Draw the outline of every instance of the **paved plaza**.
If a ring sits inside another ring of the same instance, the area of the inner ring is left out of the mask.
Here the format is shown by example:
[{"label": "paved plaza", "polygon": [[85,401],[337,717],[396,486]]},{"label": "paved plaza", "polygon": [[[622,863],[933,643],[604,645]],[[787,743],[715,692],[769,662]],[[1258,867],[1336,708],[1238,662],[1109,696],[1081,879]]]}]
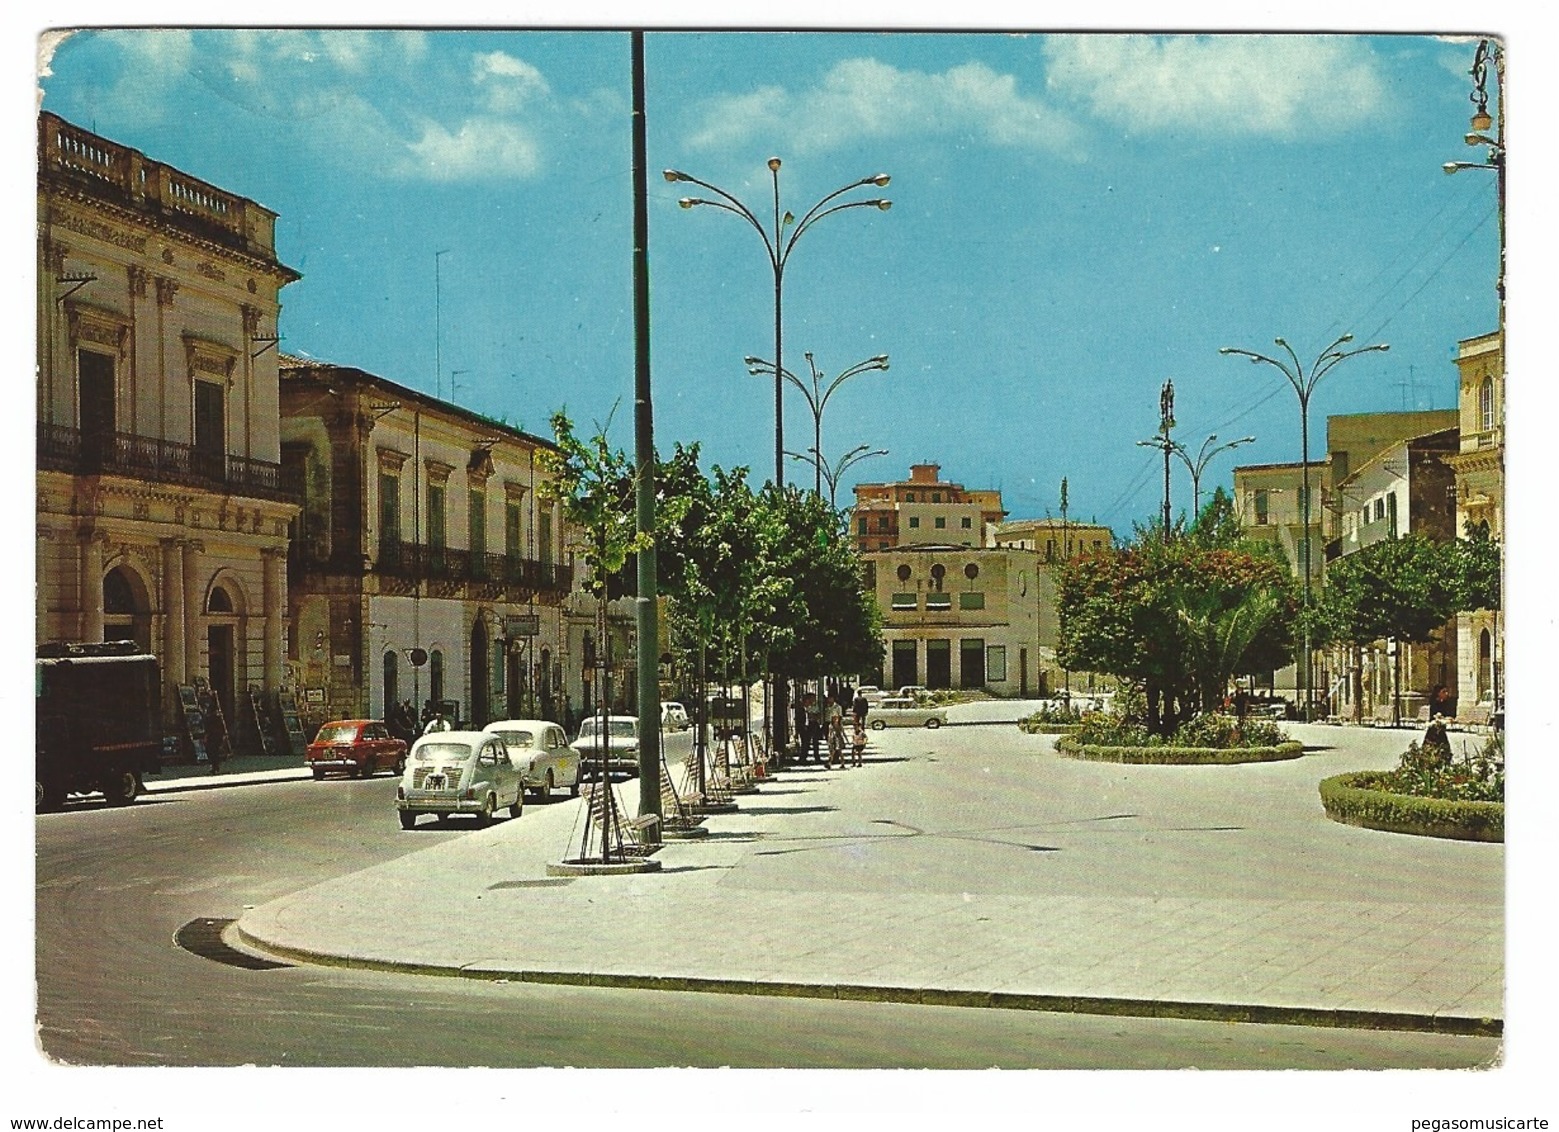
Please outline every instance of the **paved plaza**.
[{"label": "paved plaza", "polygon": [[[547,868],[577,844],[580,803],[529,804],[523,816],[248,910],[237,925],[246,943],[317,961],[502,979],[706,990],[1489,1033],[1503,1015],[1503,846],[1412,837],[1340,826],[1323,816],[1315,784],[1330,773],[1393,766],[1412,732],[1293,725],[1309,750],[1297,761],[1225,767],[1124,766],[1059,758],[1052,738],[1017,732],[1011,703],[957,707],[946,729],[875,732],[863,768],[792,767],[740,801],[739,812],[708,817],[708,839],[664,845],[658,871],[628,876],[549,877]],[[638,786],[618,787],[631,808]]]}]

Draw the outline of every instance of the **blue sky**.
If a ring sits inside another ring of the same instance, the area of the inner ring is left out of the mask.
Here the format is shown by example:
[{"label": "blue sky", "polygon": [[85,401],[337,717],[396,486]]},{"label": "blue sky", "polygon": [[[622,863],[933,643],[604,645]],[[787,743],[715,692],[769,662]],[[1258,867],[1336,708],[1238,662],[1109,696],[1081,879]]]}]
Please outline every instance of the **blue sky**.
[{"label": "blue sky", "polygon": [[[866,174],[891,173],[891,212],[860,208],[826,218],[800,240],[786,274],[785,365],[805,374],[805,350],[828,375],[882,352],[892,369],[855,379],[834,396],[823,424],[830,458],[860,443],[890,450],[844,478],[901,478],[911,462],[933,461],[966,486],[1001,488],[1014,518],[1056,511],[1061,477],[1069,477],[1071,513],[1128,530],[1160,505],[1154,453],[1134,443],[1155,433],[1161,382],[1176,382],[1177,437],[1195,452],[1208,434],[1258,441],[1213,463],[1202,484],[1230,483],[1233,463],[1298,459],[1298,402],[1277,371],[1217,354],[1225,344],[1268,352],[1282,335],[1308,360],[1342,332],[1392,348],[1339,366],[1311,403],[1317,454],[1326,414],[1452,406],[1456,340],[1495,328],[1496,210],[1492,175],[1441,173],[1445,160],[1464,160],[1474,42],[1423,36],[720,32],[647,36],[652,342],[658,444],[700,440],[709,461],[773,474],[772,384],[745,372],[744,355],[772,356],[772,276],[757,232],[729,213],[676,207],[690,186],[666,184],[658,171],[672,165],[725,188],[763,214],[773,208],[766,158],[782,156],[782,205],[799,215],[821,196]],[[632,446],[630,39],[619,31],[217,31],[78,32],[57,46],[40,81],[44,108],[277,210],[279,255],[305,277],[283,291],[283,348],[449,394],[463,404],[539,433],[556,407]],[[797,396],[787,397],[786,448],[809,447],[811,420]],[[1190,497],[1189,477],[1176,465],[1176,510]],[[786,476],[810,483],[810,470],[792,463]]]}]

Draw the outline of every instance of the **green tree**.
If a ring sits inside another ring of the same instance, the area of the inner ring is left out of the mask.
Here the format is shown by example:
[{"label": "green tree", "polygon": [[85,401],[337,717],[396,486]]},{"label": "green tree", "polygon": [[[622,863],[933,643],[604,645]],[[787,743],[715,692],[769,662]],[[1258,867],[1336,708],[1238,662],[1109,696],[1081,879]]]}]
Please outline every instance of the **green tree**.
[{"label": "green tree", "polygon": [[1217,706],[1232,675],[1269,670],[1286,663],[1293,643],[1289,627],[1298,608],[1292,579],[1285,567],[1270,556],[1239,549],[1201,547],[1188,539],[1165,540],[1149,529],[1118,551],[1071,560],[1058,573],[1061,640],[1058,661],[1067,668],[1105,672],[1143,685],[1147,701],[1147,727],[1156,734],[1171,734],[1188,715]]},{"label": "green tree", "polygon": [[[1468,589],[1459,569],[1459,552],[1453,543],[1435,542],[1417,533],[1379,541],[1329,564],[1316,618],[1326,637],[1358,648],[1382,639],[1396,642],[1398,659],[1401,643],[1425,643],[1432,639],[1461,606]],[[1401,676],[1399,659],[1394,660],[1394,720],[1400,724]],[[1355,704],[1360,703],[1356,675]]]},{"label": "green tree", "polygon": [[1475,525],[1469,522],[1467,526],[1466,537],[1451,544],[1457,585],[1457,611],[1499,610],[1501,606],[1502,553],[1498,541],[1492,538],[1485,525]]}]

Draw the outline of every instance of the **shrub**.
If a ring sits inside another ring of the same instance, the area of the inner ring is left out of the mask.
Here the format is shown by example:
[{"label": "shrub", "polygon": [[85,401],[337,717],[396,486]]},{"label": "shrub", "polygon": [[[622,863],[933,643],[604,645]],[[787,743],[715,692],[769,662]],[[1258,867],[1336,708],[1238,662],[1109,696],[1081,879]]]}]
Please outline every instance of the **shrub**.
[{"label": "shrub", "polygon": [[1504,802],[1504,759],[1503,736],[1497,734],[1489,739],[1478,752],[1466,752],[1460,760],[1448,759],[1437,744],[1427,742],[1423,745],[1411,742],[1395,770],[1387,772],[1364,773],[1355,777],[1355,785],[1401,795],[1465,802]]},{"label": "shrub", "polygon": [[1184,722],[1172,739],[1173,745],[1221,749],[1276,746],[1286,740],[1286,734],[1271,720],[1246,718],[1242,723],[1237,717],[1215,713],[1204,713]]},{"label": "shrub", "polygon": [[1409,795],[1395,792],[1380,785],[1384,775],[1370,771],[1332,776],[1319,783],[1320,798],[1328,818],[1340,823],[1385,831],[1463,840],[1503,842],[1503,803],[1492,801],[1466,801]]}]

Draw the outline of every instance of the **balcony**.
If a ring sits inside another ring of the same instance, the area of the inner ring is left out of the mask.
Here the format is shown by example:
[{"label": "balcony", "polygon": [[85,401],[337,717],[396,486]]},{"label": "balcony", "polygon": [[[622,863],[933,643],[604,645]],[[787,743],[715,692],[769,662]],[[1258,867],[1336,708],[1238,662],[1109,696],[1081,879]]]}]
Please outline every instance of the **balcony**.
[{"label": "balcony", "polygon": [[191,445],[127,433],[85,434],[78,428],[40,422],[37,427],[37,468],[78,475],[115,475],[233,495],[301,504],[301,493],[282,483],[280,464],[227,454],[199,451]]},{"label": "balcony", "polygon": [[383,577],[403,582],[425,582],[450,586],[486,586],[505,592],[512,601],[519,595],[546,594],[563,595],[571,589],[572,573],[569,564],[552,563],[499,553],[488,553],[400,541],[381,543],[373,570]]}]

